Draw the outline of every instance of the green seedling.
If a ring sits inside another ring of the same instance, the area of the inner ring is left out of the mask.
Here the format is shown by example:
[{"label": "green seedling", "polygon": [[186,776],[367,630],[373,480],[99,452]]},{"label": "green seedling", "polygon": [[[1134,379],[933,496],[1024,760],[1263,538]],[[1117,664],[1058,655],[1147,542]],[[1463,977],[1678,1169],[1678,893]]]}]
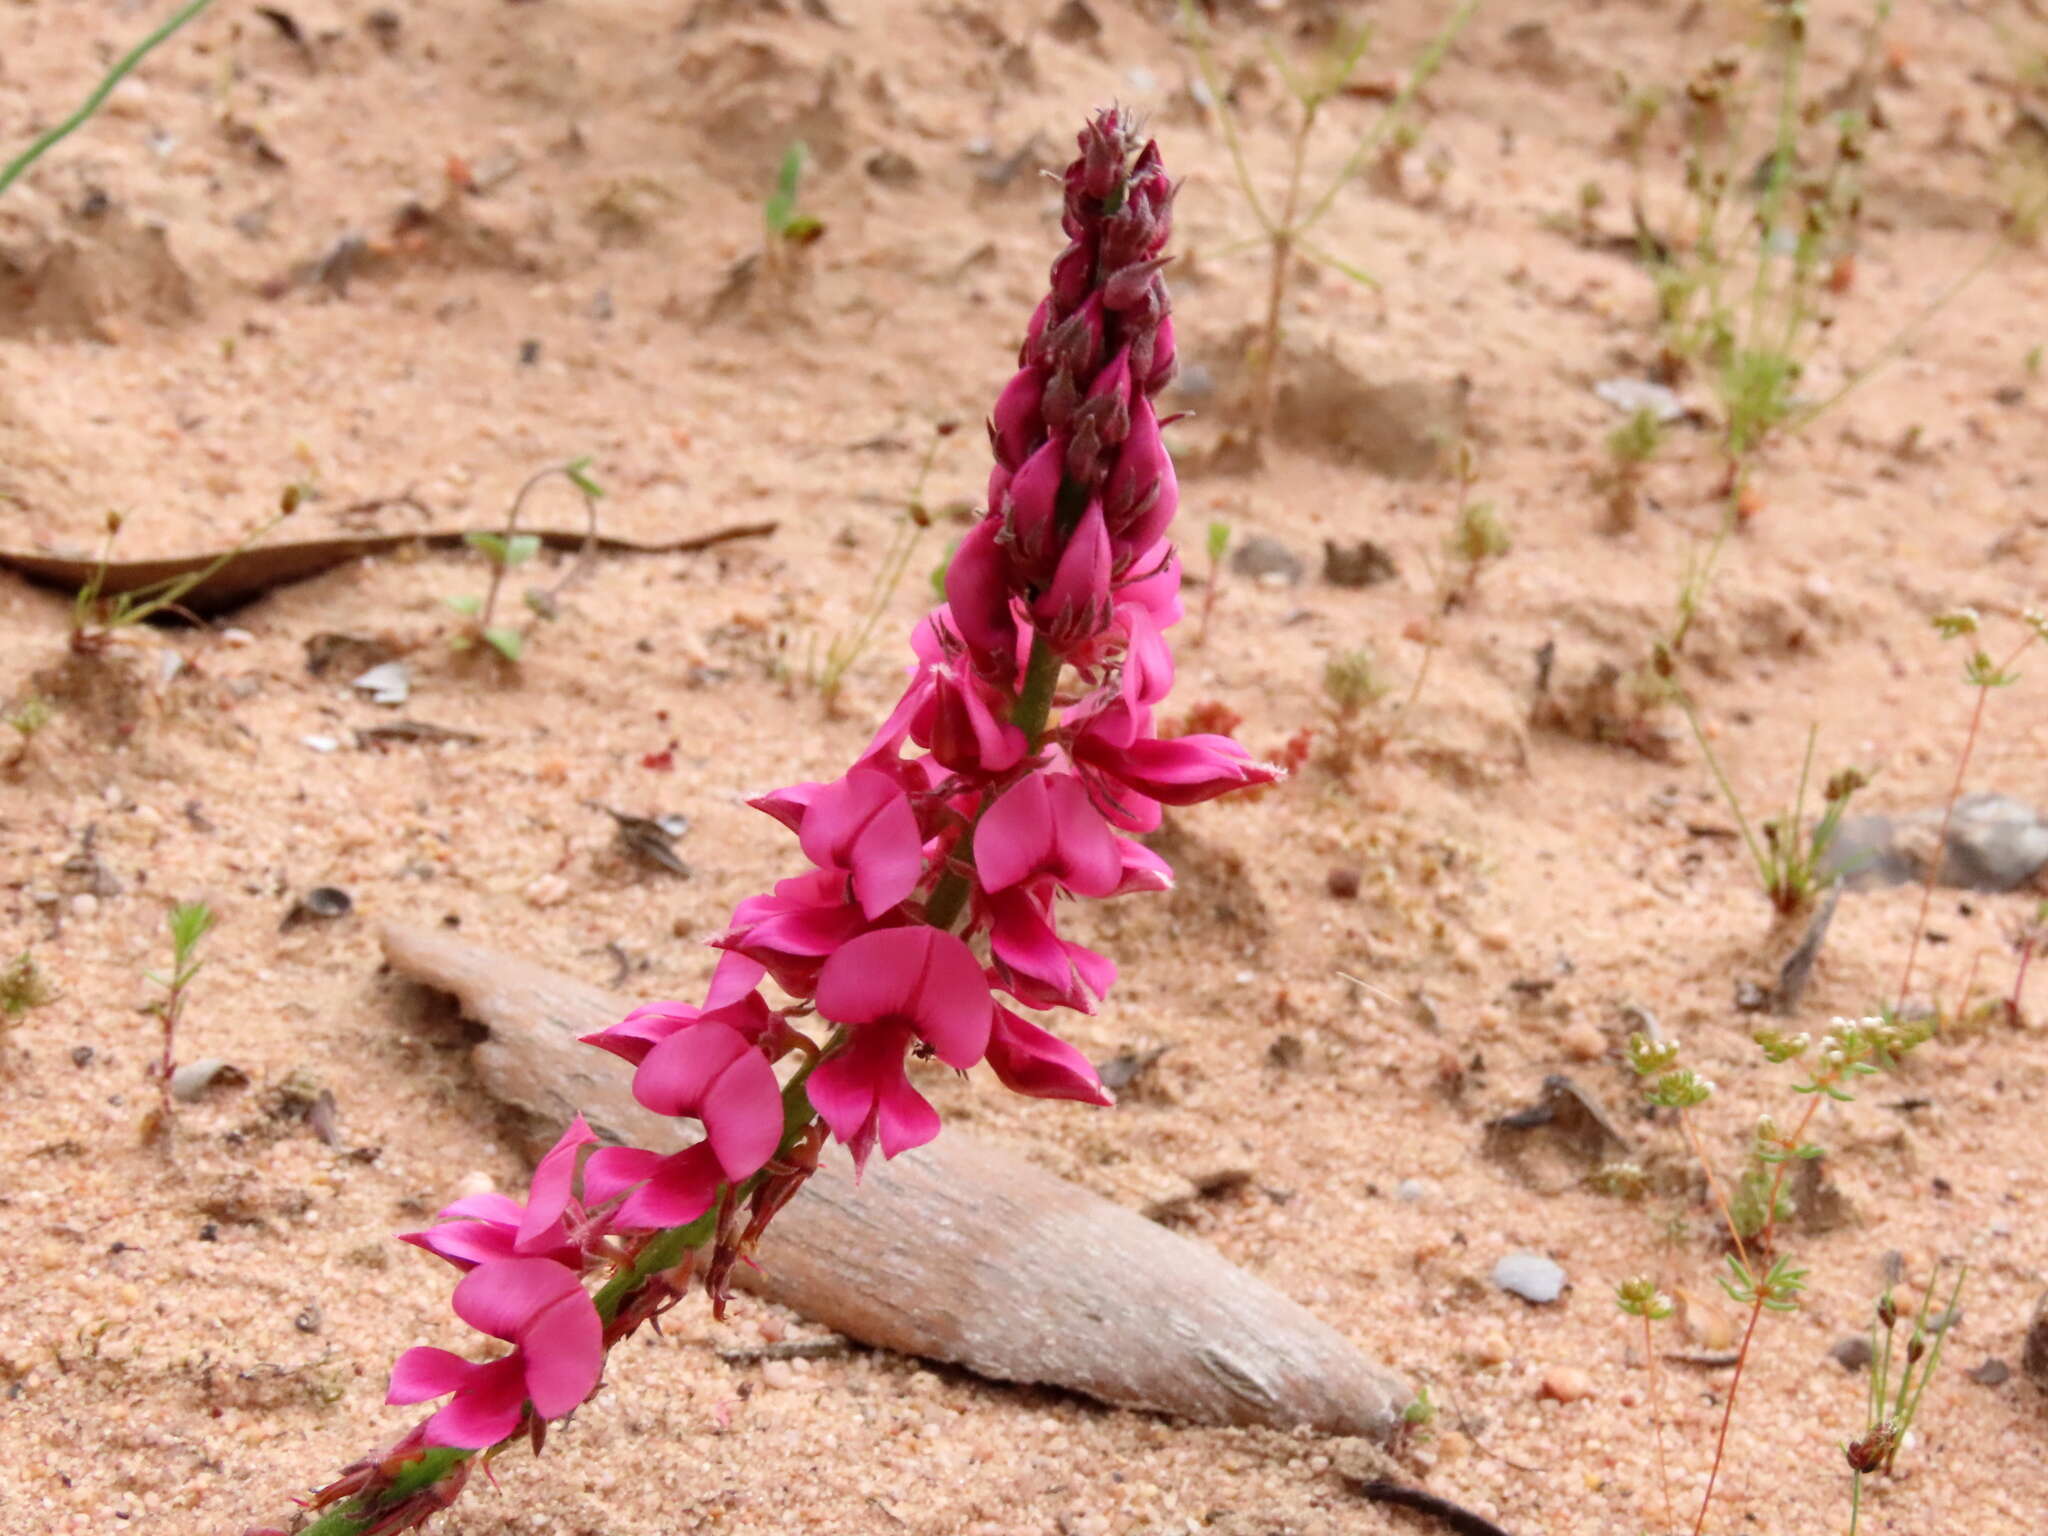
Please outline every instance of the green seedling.
[{"label": "green seedling", "polygon": [[0,971],[0,1035],[10,1032],[32,1011],[53,1002],[57,995],[43,975],[31,951],[24,949]]},{"label": "green seedling", "polygon": [[1276,207],[1259,192],[1246,156],[1244,143],[1195,0],[1181,0],[1181,19],[1230,154],[1237,186],[1261,233],[1225,249],[1264,244],[1267,251],[1267,298],[1252,348],[1251,410],[1245,446],[1255,463],[1273,424],[1279,359],[1288,286],[1297,257],[1331,268],[1361,286],[1377,287],[1371,275],[1316,243],[1312,237],[1345,185],[1376,164],[1391,146],[1398,157],[1415,139],[1411,116],[1417,95],[1438,70],[1477,7],[1478,0],[1461,0],[1409,69],[1399,90],[1353,147],[1339,169],[1313,194],[1307,185],[1307,161],[1323,109],[1347,92],[1373,38],[1367,25],[1340,33],[1330,50],[1301,74],[1269,43],[1268,58],[1296,106],[1285,189]]},{"label": "green seedling", "polygon": [[799,209],[798,203],[802,176],[809,157],[807,146],[800,141],[789,146],[780,164],[775,187],[762,206],[770,253],[785,247],[803,247],[822,237],[825,227],[821,220]]},{"label": "green seedling", "polygon": [[1640,408],[1609,433],[1605,443],[1611,463],[1603,478],[1607,499],[1609,530],[1617,533],[1632,530],[1640,519],[1642,484],[1647,467],[1663,445],[1663,428],[1654,410],[1647,407]]},{"label": "green seedling", "polygon": [[[938,422],[904,507],[904,513],[878,566],[870,590],[852,626],[836,633],[828,646],[823,665],[809,669],[809,680],[830,710],[836,706],[845,676],[870,645],[921,542],[935,519],[925,500],[926,486],[942,444],[958,429],[955,421]],[[933,572],[932,587],[937,600],[943,601],[946,561]]]},{"label": "green seedling", "polygon": [[[588,457],[544,469],[529,478],[516,494],[503,530],[465,533],[465,543],[485,557],[491,569],[490,581],[483,595],[446,598],[447,605],[467,621],[450,639],[451,648],[462,652],[486,646],[507,664],[520,662],[536,625],[559,615],[559,598],[582,572],[598,537],[598,504],[606,492],[588,473]],[[583,499],[587,518],[585,538],[574,561],[552,588],[529,587],[523,595],[530,617],[521,625],[497,622],[496,604],[507,573],[532,561],[542,548],[538,536],[518,532],[518,523],[528,498],[538,486],[557,476],[566,481]]]},{"label": "green seedling", "polygon": [[203,901],[174,905],[167,920],[173,951],[173,965],[168,975],[150,972],[147,978],[161,988],[165,995],[151,1006],[161,1020],[161,1054],[156,1070],[160,1099],[155,1132],[168,1137],[173,1121],[172,1077],[176,1067],[175,1054],[176,1033],[184,1011],[191,984],[204,966],[197,956],[198,945],[217,922],[214,914]]},{"label": "green seedling", "polygon": [[6,725],[16,733],[18,744],[4,766],[11,770],[20,768],[31,755],[36,737],[48,726],[55,715],[51,705],[39,695],[33,694],[7,712],[4,718]]},{"label": "green seedling", "polygon": [[1361,717],[1389,693],[1389,685],[1383,677],[1371,648],[1361,647],[1331,656],[1324,667],[1322,683],[1326,712],[1332,724],[1332,741],[1329,755],[1330,765],[1340,773],[1347,771],[1360,751],[1373,757],[1383,750],[1389,735],[1384,731],[1360,735]]}]

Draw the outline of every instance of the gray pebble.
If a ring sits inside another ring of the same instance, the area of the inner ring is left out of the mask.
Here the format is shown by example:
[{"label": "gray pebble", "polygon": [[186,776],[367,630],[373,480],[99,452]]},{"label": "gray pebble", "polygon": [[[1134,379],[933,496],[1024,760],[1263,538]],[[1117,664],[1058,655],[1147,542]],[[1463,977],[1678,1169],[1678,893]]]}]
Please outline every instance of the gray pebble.
[{"label": "gray pebble", "polygon": [[1430,1198],[1436,1192],[1433,1184],[1427,1180],[1415,1178],[1409,1178],[1401,1180],[1395,1191],[1396,1197],[1406,1203],[1420,1203]]},{"label": "gray pebble", "polygon": [[1566,1274],[1562,1267],[1544,1255],[1530,1252],[1518,1252],[1503,1256],[1492,1269],[1492,1281],[1500,1288],[1535,1304],[1548,1304],[1557,1300],[1566,1284]]},{"label": "gray pebble", "polygon": [[1276,577],[1288,585],[1301,581],[1305,569],[1303,561],[1278,540],[1266,535],[1253,535],[1239,544],[1231,557],[1231,569],[1239,575],[1257,579]]},{"label": "gray pebble", "polygon": [[1866,1335],[1858,1334],[1843,1337],[1830,1346],[1829,1355],[1846,1371],[1852,1373],[1868,1368],[1874,1356],[1870,1340]]}]

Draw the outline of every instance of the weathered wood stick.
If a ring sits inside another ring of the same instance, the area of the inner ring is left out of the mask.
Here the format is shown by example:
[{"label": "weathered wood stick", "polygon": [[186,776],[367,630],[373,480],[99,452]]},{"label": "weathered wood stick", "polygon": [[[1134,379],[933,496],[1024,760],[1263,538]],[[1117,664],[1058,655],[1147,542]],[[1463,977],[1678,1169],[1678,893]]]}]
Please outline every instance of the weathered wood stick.
[{"label": "weathered wood stick", "polygon": [[[1202,1421],[1387,1437],[1397,1425],[1407,1389],[1306,1310],[1210,1249],[996,1149],[949,1129],[935,1143],[889,1162],[875,1162],[858,1188],[843,1157],[831,1158],[776,1221],[762,1245],[759,1274],[736,1271],[740,1283],[864,1344],[959,1364],[987,1378],[1065,1387],[1109,1403]],[[494,1096],[531,1115],[546,1145],[579,1110],[599,1133],[659,1150],[684,1143],[677,1122],[645,1111],[631,1098],[629,1068],[575,1038],[615,1022],[627,1007],[608,993],[530,962],[486,950],[433,930],[393,924],[383,931],[385,954],[397,972],[458,998],[467,1016],[491,1030],[473,1054],[479,1077]]]}]

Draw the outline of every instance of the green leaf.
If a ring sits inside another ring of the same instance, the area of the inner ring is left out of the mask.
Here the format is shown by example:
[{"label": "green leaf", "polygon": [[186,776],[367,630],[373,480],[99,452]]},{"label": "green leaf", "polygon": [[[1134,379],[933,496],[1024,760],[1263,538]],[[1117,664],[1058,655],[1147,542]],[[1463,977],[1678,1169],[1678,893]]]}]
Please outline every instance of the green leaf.
[{"label": "green leaf", "polygon": [[575,460],[564,466],[563,473],[582,494],[593,500],[600,499],[606,494],[603,488],[587,473],[592,460],[588,455]]},{"label": "green leaf", "polygon": [[786,151],[779,168],[775,190],[764,203],[764,219],[769,230],[779,237],[787,235],[794,220],[802,173],[808,154],[806,146],[798,140]]},{"label": "green leaf", "polygon": [[464,540],[467,545],[481,552],[495,564],[505,564],[507,546],[504,536],[497,533],[481,531],[471,531],[464,534]]},{"label": "green leaf", "polygon": [[448,607],[456,612],[473,617],[481,612],[482,600],[480,596],[474,595],[447,596],[444,601]]},{"label": "green leaf", "polygon": [[492,626],[484,629],[481,638],[506,660],[515,663],[520,660],[523,649],[523,635],[516,629],[504,626]]},{"label": "green leaf", "polygon": [[1376,290],[1382,286],[1376,278],[1362,268],[1319,248],[1303,245],[1300,249],[1314,260],[1331,267],[1361,286]]},{"label": "green leaf", "polygon": [[1229,523],[1220,519],[1209,522],[1206,532],[1206,546],[1208,559],[1212,565],[1221,561],[1229,546],[1232,531]]},{"label": "green leaf", "polygon": [[171,910],[168,919],[175,957],[175,968],[181,972],[185,970],[193,950],[215,924],[216,917],[204,902],[180,903]]},{"label": "green leaf", "polygon": [[508,568],[522,564],[530,560],[538,553],[541,546],[540,537],[532,534],[518,534],[512,536],[505,542],[502,561]]}]

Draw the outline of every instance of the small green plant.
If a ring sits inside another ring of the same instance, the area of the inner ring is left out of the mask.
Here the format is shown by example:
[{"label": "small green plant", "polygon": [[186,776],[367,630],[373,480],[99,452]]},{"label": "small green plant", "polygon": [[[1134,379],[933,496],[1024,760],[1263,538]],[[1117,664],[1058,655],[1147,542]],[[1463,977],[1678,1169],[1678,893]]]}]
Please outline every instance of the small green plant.
[{"label": "small green plant", "polygon": [[98,655],[134,633],[137,627],[170,612],[197,623],[197,618],[182,606],[186,597],[251,548],[297,510],[300,504],[300,486],[290,485],[280,495],[277,513],[203,567],[150,584],[108,594],[106,588],[114,543],[127,521],[121,512],[110,512],[106,517],[104,539],[90,577],[74,596],[69,644],[75,655]]},{"label": "small green plant", "polygon": [[[822,666],[810,668],[808,680],[817,690],[829,710],[836,707],[845,675],[869,646],[927,530],[933,525],[934,518],[925,500],[925,490],[941,446],[957,429],[956,421],[939,421],[904,505],[904,514],[881,560],[868,595],[852,627],[837,632],[829,643]],[[944,601],[945,561],[931,575],[935,600]]]},{"label": "small green plant", "polygon": [[1206,645],[1213,611],[1222,586],[1225,562],[1233,534],[1232,526],[1226,520],[1216,519],[1208,523],[1205,535],[1205,551],[1207,562],[1199,627],[1194,640],[1195,645]]},{"label": "small green plant", "polygon": [[1643,479],[1647,466],[1660,450],[1663,442],[1663,429],[1655,410],[1643,406],[1608,434],[1606,443],[1611,465],[1603,477],[1608,509],[1608,528],[1614,532],[1625,532],[1635,527],[1640,515]]},{"label": "small green plant", "polygon": [[[1720,1210],[1732,1251],[1726,1257],[1727,1272],[1717,1277],[1723,1292],[1748,1312],[1721,1415],[1712,1462],[1692,1531],[1702,1533],[1726,1455],[1728,1432],[1759,1324],[1764,1314],[1796,1312],[1809,1272],[1775,1249],[1777,1227],[1791,1212],[1784,1185],[1791,1165],[1820,1158],[1824,1149],[1806,1137],[1822,1104],[1852,1102],[1850,1086],[1860,1078],[1895,1069],[1907,1055],[1934,1036],[1931,1022],[1901,1021],[1888,1014],[1858,1019],[1834,1019],[1830,1032],[1815,1043],[1808,1034],[1760,1030],[1753,1038],[1766,1063],[1776,1066],[1798,1063],[1803,1076],[1789,1087],[1805,1104],[1789,1130],[1769,1114],[1759,1118],[1752,1135],[1749,1154],[1760,1171],[1756,1184],[1732,1203],[1693,1129],[1689,1112],[1713,1097],[1714,1085],[1683,1064],[1676,1040],[1654,1040],[1641,1031],[1631,1035],[1626,1049],[1630,1066],[1642,1081],[1645,1102],[1673,1110]],[[1617,1291],[1623,1312],[1636,1316],[1644,1282],[1632,1282]],[[1738,1209],[1743,1204],[1755,1219],[1745,1223]],[[1664,1499],[1670,1503],[1669,1480],[1664,1478]]]},{"label": "small green plant", "polygon": [[1252,345],[1252,379],[1246,449],[1255,463],[1272,426],[1287,291],[1297,256],[1333,269],[1362,286],[1378,286],[1370,275],[1313,242],[1311,236],[1348,182],[1375,165],[1390,145],[1399,153],[1414,141],[1410,117],[1417,95],[1438,70],[1477,7],[1478,0],[1460,0],[1406,73],[1402,85],[1318,194],[1310,195],[1305,185],[1309,153],[1321,113],[1333,101],[1346,94],[1373,38],[1370,25],[1340,32],[1330,49],[1303,75],[1269,44],[1267,56],[1297,108],[1285,188],[1276,209],[1260,194],[1245,154],[1244,144],[1194,0],[1181,0],[1181,19],[1228,148],[1238,188],[1261,233],[1225,250],[1264,243],[1268,260],[1266,305]]},{"label": "small green plant", "polygon": [[1779,917],[1790,920],[1805,913],[1840,872],[1826,873],[1827,859],[1853,795],[1870,783],[1866,773],[1853,767],[1832,775],[1823,786],[1821,815],[1809,826],[1806,821],[1806,799],[1810,788],[1817,729],[1810,729],[1801,771],[1791,808],[1784,815],[1767,819],[1755,830],[1709,741],[1688,690],[1674,681],[1669,690],[1685,715],[1712,774],[1735,820],[1764,894]]},{"label": "small green plant", "polygon": [[18,744],[4,766],[11,770],[20,768],[31,755],[36,737],[49,725],[54,716],[52,706],[39,695],[32,694],[4,715],[6,725],[16,733]]},{"label": "small green plant", "polygon": [[1322,681],[1326,712],[1333,727],[1329,763],[1339,773],[1347,771],[1360,751],[1375,757],[1389,739],[1384,731],[1361,736],[1360,723],[1365,713],[1387,695],[1390,686],[1382,675],[1373,651],[1366,646],[1332,655],[1325,664]]},{"label": "small green plant", "polygon": [[1948,1331],[1958,1316],[1957,1307],[1968,1266],[1958,1264],[1943,1312],[1935,1317],[1930,1310],[1940,1286],[1944,1264],[1938,1263],[1925,1291],[1905,1342],[1896,1339],[1900,1318],[1891,1287],[1887,1286],[1872,1309],[1870,1375],[1864,1433],[1842,1447],[1852,1478],[1850,1536],[1858,1531],[1864,1479],[1879,1472],[1891,1476],[1897,1456],[1918,1414],[1923,1396],[1938,1370]]},{"label": "small green plant", "polygon": [[799,209],[800,183],[809,157],[807,146],[799,141],[790,145],[779,165],[775,187],[763,203],[764,224],[768,238],[767,247],[771,254],[785,248],[807,246],[823,236],[825,225],[816,217]]},{"label": "small green plant", "polygon": [[0,971],[0,1035],[11,1031],[33,1010],[47,1005],[56,999],[56,994],[44,977],[31,951],[24,949]]},{"label": "small green plant", "polygon": [[[450,639],[450,647],[461,652],[486,646],[508,664],[520,662],[536,624],[558,616],[560,596],[580,574],[598,535],[598,503],[606,492],[588,473],[589,458],[582,458],[544,469],[529,478],[516,494],[502,531],[474,531],[464,535],[466,544],[483,555],[490,565],[491,577],[483,595],[446,598],[447,605],[467,621]],[[555,477],[563,478],[582,498],[586,512],[586,534],[576,560],[551,588],[529,587],[523,595],[530,617],[520,626],[496,622],[496,605],[503,582],[510,571],[533,560],[542,548],[538,535],[518,533],[518,523],[527,500],[537,487]]]},{"label": "small green plant", "polygon": [[198,946],[217,921],[214,914],[203,901],[175,905],[167,916],[174,962],[168,975],[151,972],[147,977],[164,991],[164,996],[152,1005],[161,1022],[162,1049],[156,1072],[160,1097],[155,1133],[168,1136],[173,1122],[172,1078],[176,1068],[175,1052],[176,1032],[185,1007],[190,986],[204,965],[197,957]]},{"label": "small green plant", "polygon": [[1433,1400],[1429,1386],[1425,1383],[1418,1388],[1415,1396],[1402,1410],[1402,1424],[1410,1431],[1424,1430],[1434,1424],[1438,1410]]}]

